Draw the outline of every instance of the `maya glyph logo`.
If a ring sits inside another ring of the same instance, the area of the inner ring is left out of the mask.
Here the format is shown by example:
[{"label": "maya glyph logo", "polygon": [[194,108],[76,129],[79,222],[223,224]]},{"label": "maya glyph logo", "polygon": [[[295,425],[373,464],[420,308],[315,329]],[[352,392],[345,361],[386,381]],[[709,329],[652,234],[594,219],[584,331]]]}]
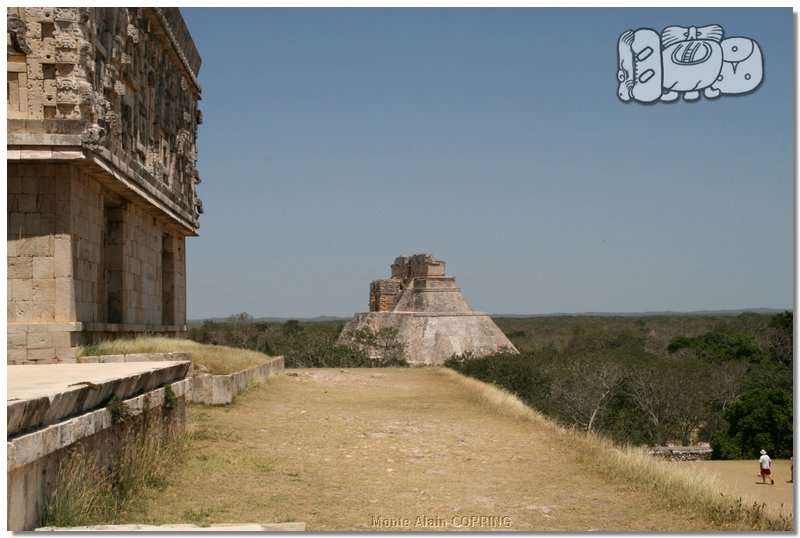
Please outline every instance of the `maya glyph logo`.
[{"label": "maya glyph logo", "polygon": [[618,42],[618,96],[623,102],[636,101],[647,103],[658,101],[675,101],[682,94],[686,101],[698,100],[701,90],[706,98],[749,93],[757,89],[763,80],[764,70],[762,52],[757,42],[747,37],[737,37],[723,38],[724,30],[719,24],[700,27],[669,26],[660,33],[648,28],[626,31],[620,35]]}]

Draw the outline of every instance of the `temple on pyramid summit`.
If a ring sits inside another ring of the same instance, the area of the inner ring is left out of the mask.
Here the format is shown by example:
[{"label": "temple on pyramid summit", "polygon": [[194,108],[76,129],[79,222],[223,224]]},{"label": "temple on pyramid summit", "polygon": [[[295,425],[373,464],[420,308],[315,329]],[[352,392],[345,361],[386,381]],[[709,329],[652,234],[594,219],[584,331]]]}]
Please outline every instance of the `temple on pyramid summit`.
[{"label": "temple on pyramid summit", "polygon": [[406,360],[411,364],[442,364],[453,355],[471,353],[477,357],[501,351],[519,352],[486,313],[475,311],[469,306],[455,282],[455,277],[445,275],[445,261],[435,259],[430,253],[397,257],[391,267],[391,278],[371,281],[370,287],[369,312],[356,313],[351,321],[346,324],[339,338],[339,344],[347,344],[350,333],[360,328],[368,327],[375,331],[388,327],[397,329],[399,341],[404,345]]}]

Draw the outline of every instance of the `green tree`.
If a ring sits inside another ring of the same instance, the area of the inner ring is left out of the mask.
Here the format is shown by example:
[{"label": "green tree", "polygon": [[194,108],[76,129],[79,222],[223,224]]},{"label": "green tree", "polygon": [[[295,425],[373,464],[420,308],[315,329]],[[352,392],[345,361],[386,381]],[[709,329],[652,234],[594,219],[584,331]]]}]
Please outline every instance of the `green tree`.
[{"label": "green tree", "polygon": [[772,316],[768,324],[769,352],[773,359],[784,364],[791,365],[793,358],[793,313],[788,311]]},{"label": "green tree", "polygon": [[729,424],[727,432],[717,434],[712,440],[713,459],[756,458],[762,448],[775,458],[786,458],[792,454],[793,424],[793,409],[792,394],[782,390],[772,388],[752,390],[744,394],[740,400],[731,405],[726,413],[726,418]]},{"label": "green tree", "polygon": [[286,321],[282,326],[282,332],[287,336],[291,337],[299,335],[303,331],[303,327],[298,320],[291,319]]},{"label": "green tree", "polygon": [[398,339],[399,331],[393,327],[382,327],[376,331],[369,327],[362,327],[353,331],[349,335],[349,342],[346,347],[352,350],[355,355],[368,357],[379,365],[383,366],[406,365],[407,363],[404,357],[405,348],[403,343]]},{"label": "green tree", "polygon": [[706,362],[692,358],[668,360],[655,360],[643,363],[632,369],[627,387],[630,398],[647,419],[645,426],[648,438],[652,444],[662,444],[668,442],[678,442],[687,445],[695,441],[695,436],[700,436],[709,416],[713,413],[712,408],[716,392],[715,388],[714,367]]},{"label": "green tree", "polygon": [[624,368],[617,362],[601,356],[578,356],[570,359],[550,385],[550,409],[556,412],[561,421],[586,431],[594,431],[606,411],[623,376]]},{"label": "green tree", "polygon": [[257,336],[257,329],[253,317],[245,312],[232,315],[227,318],[227,332],[228,344],[232,346],[245,349],[253,347]]},{"label": "green tree", "polygon": [[764,356],[753,336],[741,333],[729,334],[718,332],[710,332],[696,337],[680,337],[673,340],[668,347],[669,353],[676,353],[683,352],[714,363],[736,360],[746,360],[752,362],[760,362]]}]

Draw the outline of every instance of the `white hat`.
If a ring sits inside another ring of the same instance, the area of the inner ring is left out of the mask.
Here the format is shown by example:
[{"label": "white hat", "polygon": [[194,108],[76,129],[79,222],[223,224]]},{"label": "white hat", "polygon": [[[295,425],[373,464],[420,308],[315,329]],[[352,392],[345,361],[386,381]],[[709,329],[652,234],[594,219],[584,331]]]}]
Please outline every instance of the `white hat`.
[{"label": "white hat", "polygon": [[766,450],[763,449],[759,452],[763,455],[767,454]]}]

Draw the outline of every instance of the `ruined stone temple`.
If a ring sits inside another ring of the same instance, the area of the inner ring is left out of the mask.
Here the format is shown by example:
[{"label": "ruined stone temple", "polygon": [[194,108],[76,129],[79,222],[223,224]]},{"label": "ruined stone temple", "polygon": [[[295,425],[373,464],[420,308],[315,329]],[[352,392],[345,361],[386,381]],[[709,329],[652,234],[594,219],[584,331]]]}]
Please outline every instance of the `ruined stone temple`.
[{"label": "ruined stone temple", "polygon": [[198,108],[201,90],[197,78],[201,60],[178,8],[7,8],[7,174],[8,364],[75,362],[75,346],[108,338],[146,333],[176,336],[186,334],[186,237],[197,236],[202,205],[194,187],[201,181],[196,168],[196,136],[202,116]]},{"label": "ruined stone temple", "polygon": [[391,266],[391,278],[374,280],[370,285],[369,312],[355,314],[354,318],[346,324],[339,338],[339,344],[346,344],[349,340],[349,333],[361,327],[368,327],[376,331],[386,327],[397,328],[399,340],[404,344],[406,358],[410,364],[441,364],[455,354],[472,353],[479,356],[503,350],[518,351],[487,314],[473,310],[466,301],[455,283],[455,277],[445,275],[445,261],[435,259],[431,254],[416,254],[411,256],[399,256]]}]

